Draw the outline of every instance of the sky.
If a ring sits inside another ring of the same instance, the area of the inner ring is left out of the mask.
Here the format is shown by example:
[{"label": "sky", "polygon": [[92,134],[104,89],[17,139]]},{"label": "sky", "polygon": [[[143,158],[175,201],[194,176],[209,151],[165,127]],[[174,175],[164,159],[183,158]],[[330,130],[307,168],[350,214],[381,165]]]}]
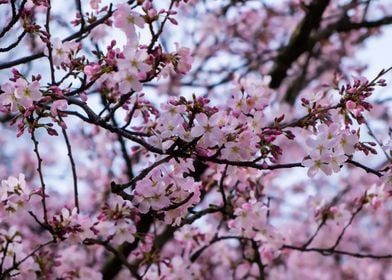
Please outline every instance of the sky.
[{"label": "sky", "polygon": [[[374,76],[378,74],[382,68],[388,68],[392,66],[392,57],[391,53],[392,49],[392,27],[390,26],[385,28],[384,29],[384,34],[380,36],[368,39],[364,48],[356,54],[361,61],[369,63],[369,67],[365,72],[369,77]],[[391,75],[388,76],[391,77]]]}]

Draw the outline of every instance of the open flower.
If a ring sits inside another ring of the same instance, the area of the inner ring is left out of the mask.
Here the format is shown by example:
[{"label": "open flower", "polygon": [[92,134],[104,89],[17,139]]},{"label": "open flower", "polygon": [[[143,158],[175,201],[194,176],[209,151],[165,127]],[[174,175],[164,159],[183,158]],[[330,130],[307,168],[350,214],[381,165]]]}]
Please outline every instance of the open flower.
[{"label": "open flower", "polygon": [[16,80],[15,85],[15,96],[17,99],[17,103],[21,105],[26,108],[31,106],[33,103],[33,101],[37,101],[41,99],[42,95],[42,94],[39,89],[40,85],[38,81],[35,81],[31,83],[29,83],[25,80],[21,78],[20,78]]},{"label": "open flower", "polygon": [[224,136],[222,132],[217,123],[217,117],[211,116],[213,117],[209,118],[204,114],[196,114],[195,120],[196,120],[195,126],[191,129],[191,136],[195,138],[202,136],[200,140],[202,146],[207,147],[212,147],[220,144]]}]

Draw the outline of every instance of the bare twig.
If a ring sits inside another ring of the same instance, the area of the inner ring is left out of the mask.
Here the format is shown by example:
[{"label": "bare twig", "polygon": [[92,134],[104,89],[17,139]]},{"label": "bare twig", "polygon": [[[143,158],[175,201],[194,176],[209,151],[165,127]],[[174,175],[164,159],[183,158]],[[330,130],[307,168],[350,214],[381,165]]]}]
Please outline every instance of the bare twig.
[{"label": "bare twig", "polygon": [[[77,213],[80,213],[79,199],[78,194],[78,187],[76,167],[72,152],[72,149],[67,132],[65,128],[61,126],[62,130],[62,133],[66,144],[67,150],[67,154],[69,158],[71,166],[72,173],[73,179],[74,199],[75,206],[77,209]],[[63,122],[63,120],[61,116],[59,116],[60,121]]]},{"label": "bare twig", "polygon": [[43,209],[43,215],[45,223],[48,224],[47,210],[46,201],[46,187],[42,170],[42,159],[40,155],[38,147],[39,143],[36,138],[35,135],[35,129],[34,127],[31,133],[31,138],[33,142],[34,146],[34,151],[36,155],[38,164],[37,171],[38,172],[41,184],[42,205]]}]

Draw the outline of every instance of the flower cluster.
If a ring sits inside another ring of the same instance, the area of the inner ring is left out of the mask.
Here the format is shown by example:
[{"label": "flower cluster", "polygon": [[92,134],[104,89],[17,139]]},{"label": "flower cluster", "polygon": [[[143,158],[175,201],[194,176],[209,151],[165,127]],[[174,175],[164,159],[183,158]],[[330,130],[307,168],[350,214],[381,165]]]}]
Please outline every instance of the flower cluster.
[{"label": "flower cluster", "polygon": [[148,57],[146,50],[142,49],[140,50],[134,49],[136,48],[128,43],[124,48],[122,53],[122,57],[117,61],[118,72],[114,75],[114,79],[119,82],[119,92],[122,94],[128,93],[132,90],[138,92],[142,90],[142,85],[139,80],[145,80],[147,76],[147,72],[151,70],[151,66],[145,63]]},{"label": "flower cluster", "polygon": [[142,16],[138,13],[132,10],[129,5],[125,4],[119,4],[117,5],[117,9],[113,16],[114,18],[114,25],[125,33],[129,42],[134,42],[136,38],[137,40],[136,26],[140,28],[144,27],[145,22]]},{"label": "flower cluster", "polygon": [[[61,67],[64,69],[69,66],[72,61],[74,57],[73,56],[79,51],[80,45],[74,42],[62,42],[60,38],[53,38],[51,44],[50,42],[51,54],[53,60],[53,64],[57,67]],[[49,49],[45,47],[44,51],[45,55],[49,56]]]},{"label": "flower cluster", "polygon": [[317,127],[317,133],[315,138],[308,138],[306,142],[311,151],[309,156],[303,162],[304,167],[309,167],[308,174],[311,177],[315,176],[320,169],[324,174],[329,175],[339,172],[343,163],[355,152],[355,147],[358,142],[358,133],[354,131],[350,131],[346,129],[341,129],[338,123],[334,123],[329,126],[326,124],[322,124]]},{"label": "flower cluster", "polygon": [[123,200],[120,196],[112,196],[102,209],[101,213],[97,216],[97,222],[94,224],[93,229],[94,233],[101,239],[110,241],[114,244],[118,244],[119,245],[126,241],[130,243],[135,240],[134,234],[136,233],[136,228],[134,224],[135,216],[135,210],[131,202]]},{"label": "flower cluster", "polygon": [[86,238],[88,238],[92,236],[91,228],[92,224],[89,218],[78,213],[77,208],[70,209],[66,208],[63,208],[58,215],[53,215],[52,219],[49,223],[50,227],[50,230],[55,237],[63,240],[70,239],[76,241],[82,242]]},{"label": "flower cluster", "polygon": [[284,243],[284,239],[268,221],[269,209],[261,202],[253,198],[248,202],[244,203],[234,211],[235,219],[231,220],[228,225],[229,225],[230,231],[237,235],[257,241],[261,241],[261,246],[259,247],[260,255],[265,263],[269,263],[280,255],[280,251],[281,247]]},{"label": "flower cluster", "polygon": [[[106,1],[96,0],[70,2],[74,14],[71,20],[62,14],[62,7],[48,0],[0,1],[2,18],[0,57],[0,69],[11,69],[9,79],[0,83],[0,177],[5,178],[0,185],[0,279],[286,279],[288,274],[293,279],[386,279],[392,272],[390,242],[390,200],[392,196],[391,144],[383,144],[390,139],[390,98],[372,100],[376,88],[387,86],[383,76],[392,69],[381,71],[372,81],[361,77],[350,82],[348,78],[365,70],[359,65],[353,67],[350,57],[357,46],[378,32],[377,26],[390,23],[387,9],[376,13],[380,20],[372,20],[376,7],[367,1],[283,1],[215,1],[171,0]],[[14,143],[15,129],[19,140]]]},{"label": "flower cluster", "polygon": [[136,204],[141,213],[146,213],[151,210],[156,211],[165,211],[165,222],[169,224],[179,224],[181,220],[186,214],[188,209],[198,203],[200,199],[200,184],[196,182],[189,177],[184,178],[183,174],[189,170],[175,163],[173,169],[169,168],[157,168],[152,171],[148,177],[137,182],[133,195],[134,196],[133,203]]},{"label": "flower cluster", "polygon": [[7,212],[12,213],[16,212],[17,210],[25,208],[26,201],[28,202],[30,196],[26,188],[25,177],[23,174],[19,174],[19,177],[17,178],[11,176],[6,180],[1,180],[0,197],[0,201],[2,205]]},{"label": "flower cluster", "polygon": [[9,82],[5,83],[1,86],[1,90],[4,92],[0,94],[0,104],[4,106],[8,107],[11,112],[16,112],[19,106],[26,109],[33,105],[33,101],[38,101],[42,98],[42,94],[40,90],[40,84],[38,80],[32,81],[31,83],[24,79],[20,77],[13,82]]}]

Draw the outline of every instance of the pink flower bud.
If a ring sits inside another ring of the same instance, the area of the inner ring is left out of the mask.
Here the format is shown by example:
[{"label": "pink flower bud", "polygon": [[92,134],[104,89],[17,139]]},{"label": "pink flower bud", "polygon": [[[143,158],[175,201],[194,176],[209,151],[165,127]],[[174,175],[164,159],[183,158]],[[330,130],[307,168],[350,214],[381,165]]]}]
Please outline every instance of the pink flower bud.
[{"label": "pink flower bud", "polygon": [[354,110],[356,108],[356,104],[351,100],[348,100],[345,105],[347,106],[345,107],[349,110]]}]

